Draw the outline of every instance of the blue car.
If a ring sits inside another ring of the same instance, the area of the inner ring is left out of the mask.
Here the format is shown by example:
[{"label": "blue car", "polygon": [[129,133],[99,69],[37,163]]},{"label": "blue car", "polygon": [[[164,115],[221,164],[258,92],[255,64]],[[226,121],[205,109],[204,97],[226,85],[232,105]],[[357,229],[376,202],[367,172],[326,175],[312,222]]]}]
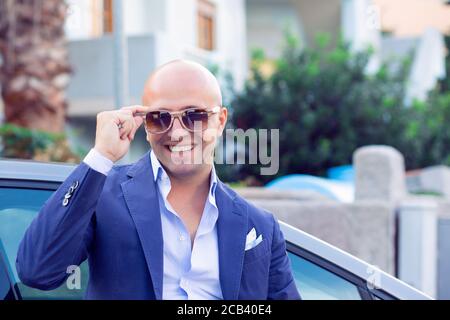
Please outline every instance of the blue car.
[{"label": "blue car", "polygon": [[[30,299],[49,300],[82,299],[88,282],[88,266],[86,261],[79,266],[80,284],[74,286],[67,282],[57,289],[49,291],[42,291],[28,287],[19,280],[15,267],[15,261],[19,244],[26,230],[45,202],[74,169],[73,165],[49,163],[41,163],[30,161],[0,160],[0,299]],[[280,221],[297,286],[303,299],[322,300],[357,300],[430,299],[430,297],[403,282],[355,257],[302,231]]]}]

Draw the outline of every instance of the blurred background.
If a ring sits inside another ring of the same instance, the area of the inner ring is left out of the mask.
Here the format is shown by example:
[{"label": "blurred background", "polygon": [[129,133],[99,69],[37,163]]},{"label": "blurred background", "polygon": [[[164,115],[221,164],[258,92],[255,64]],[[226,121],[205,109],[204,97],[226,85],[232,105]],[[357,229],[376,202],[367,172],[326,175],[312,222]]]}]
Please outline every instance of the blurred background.
[{"label": "blurred background", "polygon": [[[435,0],[67,0],[0,0],[0,152],[2,157],[78,163],[94,144],[96,113],[139,103],[145,80],[155,67],[179,57],[202,63],[219,78],[224,94],[224,103],[230,110],[229,128],[279,129],[279,170],[276,176],[260,176],[260,165],[216,165],[220,177],[248,199],[274,212],[278,218],[331,243],[373,264],[437,298],[450,300],[450,126],[450,1]],[[141,157],[149,148],[142,128],[124,162],[132,162]],[[220,145],[218,152],[227,158],[250,152],[248,145]]]}]

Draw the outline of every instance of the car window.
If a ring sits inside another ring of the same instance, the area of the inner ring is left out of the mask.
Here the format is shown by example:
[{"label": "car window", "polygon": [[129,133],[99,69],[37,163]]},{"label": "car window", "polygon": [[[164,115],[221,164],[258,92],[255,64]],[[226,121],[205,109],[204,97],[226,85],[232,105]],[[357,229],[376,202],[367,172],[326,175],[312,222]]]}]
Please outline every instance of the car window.
[{"label": "car window", "polygon": [[6,257],[4,248],[1,239],[0,240],[0,300],[10,300],[15,298],[14,295],[11,280],[11,271],[6,262]]},{"label": "car window", "polygon": [[301,296],[305,300],[361,300],[361,296],[357,287],[357,286],[336,274],[325,269],[316,264],[297,255],[291,252],[288,252],[289,257],[291,262],[294,279],[298,290]]},{"label": "car window", "polygon": [[5,298],[9,296],[9,291],[10,293],[11,288],[6,270],[3,265],[3,261],[0,260],[0,299],[4,300]]},{"label": "car window", "polygon": [[43,205],[53,192],[49,190],[13,188],[2,188],[0,190],[0,240],[2,241],[9,265],[23,299],[82,299],[86,288],[88,277],[88,268],[86,262],[81,265],[81,290],[75,289],[70,290],[65,283],[57,289],[49,291],[43,291],[31,288],[21,283],[15,267],[15,262],[19,245],[24,233]]}]

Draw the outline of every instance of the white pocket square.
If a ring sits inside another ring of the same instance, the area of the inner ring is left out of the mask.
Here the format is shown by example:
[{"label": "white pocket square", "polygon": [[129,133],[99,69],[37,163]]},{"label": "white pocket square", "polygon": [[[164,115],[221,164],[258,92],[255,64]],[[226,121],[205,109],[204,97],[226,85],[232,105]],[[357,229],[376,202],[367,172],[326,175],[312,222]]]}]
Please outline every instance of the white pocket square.
[{"label": "white pocket square", "polygon": [[263,239],[262,234],[257,237],[256,236],[256,232],[255,228],[252,228],[250,232],[247,235],[246,240],[245,251],[247,251],[251,249],[256,247],[257,245],[261,243]]}]

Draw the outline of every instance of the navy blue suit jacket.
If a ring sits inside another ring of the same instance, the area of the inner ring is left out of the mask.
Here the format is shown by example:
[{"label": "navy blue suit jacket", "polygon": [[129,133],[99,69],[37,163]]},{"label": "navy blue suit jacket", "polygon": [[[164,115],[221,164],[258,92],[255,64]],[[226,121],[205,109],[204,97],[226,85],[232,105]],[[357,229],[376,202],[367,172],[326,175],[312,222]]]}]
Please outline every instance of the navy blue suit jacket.
[{"label": "navy blue suit jacket", "polygon": [[[44,290],[56,289],[68,278],[67,267],[80,264],[87,259],[89,264],[89,282],[86,294],[86,299],[161,299],[163,284],[163,240],[159,207],[149,152],[135,164],[114,167],[107,176],[97,172],[82,162],[45,204],[26,232],[19,248],[16,263],[18,274],[23,283],[29,286]],[[217,225],[219,253],[219,267],[220,281],[224,299],[298,299],[299,295],[294,282],[285,246],[285,242],[278,223],[273,215],[253,206],[219,181],[216,191],[216,200],[219,211]],[[263,241],[255,248],[245,251],[246,234],[253,228],[263,236]],[[64,202],[65,194],[73,186],[68,200]]]}]

